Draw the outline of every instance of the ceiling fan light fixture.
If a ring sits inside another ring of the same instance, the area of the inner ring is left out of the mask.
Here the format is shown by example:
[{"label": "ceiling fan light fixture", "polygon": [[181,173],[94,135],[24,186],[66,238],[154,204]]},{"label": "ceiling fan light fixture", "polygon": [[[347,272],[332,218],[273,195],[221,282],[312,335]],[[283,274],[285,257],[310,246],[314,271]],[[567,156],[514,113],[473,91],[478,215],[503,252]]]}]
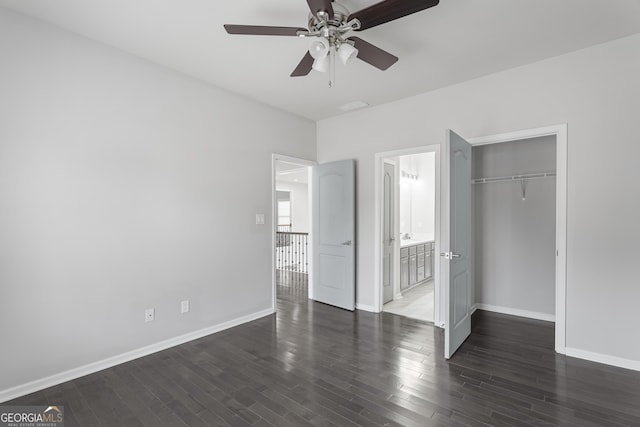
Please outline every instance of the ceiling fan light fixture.
[{"label": "ceiling fan light fixture", "polygon": [[330,71],[329,88],[335,87],[335,65],[338,59],[345,65],[354,57],[383,71],[387,69],[398,61],[397,57],[358,37],[348,36],[351,31],[360,31],[393,21],[438,5],[440,0],[382,0],[353,13],[339,3],[343,0],[307,0],[309,12],[306,28],[301,27],[225,24],[224,27],[228,34],[275,36],[293,36],[314,38],[303,58],[292,72],[291,77],[307,76],[313,69],[323,72]]},{"label": "ceiling fan light fixture", "polygon": [[314,60],[312,67],[316,71],[324,73],[328,71],[329,70],[330,62],[330,57],[325,55],[324,57],[317,59]]},{"label": "ceiling fan light fixture", "polygon": [[337,53],[339,58],[343,65],[347,65],[350,60],[356,57],[358,53],[358,49],[348,43],[344,42],[339,46]]},{"label": "ceiling fan light fixture", "polygon": [[328,40],[322,37],[320,37],[313,41],[310,46],[309,51],[311,55],[315,60],[319,60],[325,58],[328,54],[330,49],[330,45]]}]

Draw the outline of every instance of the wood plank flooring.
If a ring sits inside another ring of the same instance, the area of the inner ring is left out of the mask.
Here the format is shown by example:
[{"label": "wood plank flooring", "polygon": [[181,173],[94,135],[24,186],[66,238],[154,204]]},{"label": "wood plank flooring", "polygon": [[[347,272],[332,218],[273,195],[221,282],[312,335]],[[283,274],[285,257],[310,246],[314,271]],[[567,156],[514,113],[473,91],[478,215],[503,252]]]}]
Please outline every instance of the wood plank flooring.
[{"label": "wood plank flooring", "polygon": [[308,273],[301,273],[296,271],[276,269],[276,275],[275,276],[276,284],[280,286],[290,287],[294,287],[303,288],[305,292],[307,291],[308,281]]},{"label": "wood plank flooring", "polygon": [[306,300],[306,293],[297,288],[280,287],[277,314],[27,396],[17,399],[9,404],[63,404],[68,426],[393,426],[524,426],[528,425],[597,426],[640,425],[640,373],[556,355],[553,350],[553,324],[484,312],[475,313],[473,320],[473,334],[450,361],[443,360],[443,333],[427,323],[390,314],[352,313]]}]

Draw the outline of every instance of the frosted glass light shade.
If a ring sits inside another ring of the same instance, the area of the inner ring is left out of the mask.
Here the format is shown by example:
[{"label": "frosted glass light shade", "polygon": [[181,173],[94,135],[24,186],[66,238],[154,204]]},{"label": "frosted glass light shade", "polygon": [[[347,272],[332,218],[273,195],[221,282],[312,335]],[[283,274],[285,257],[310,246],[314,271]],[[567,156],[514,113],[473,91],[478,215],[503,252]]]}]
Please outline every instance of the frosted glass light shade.
[{"label": "frosted glass light shade", "polygon": [[357,56],[358,51],[355,47],[350,44],[345,42],[346,43],[342,43],[338,49],[338,56],[341,62],[345,65],[353,58]]},{"label": "frosted glass light shade", "polygon": [[312,68],[317,71],[323,73],[328,71],[330,63],[330,58],[327,56],[322,57],[324,58],[315,59],[313,63]]},{"label": "frosted glass light shade", "polygon": [[328,41],[324,38],[318,38],[313,41],[309,48],[309,52],[314,59],[317,60],[324,58],[328,55],[330,49],[330,45]]}]

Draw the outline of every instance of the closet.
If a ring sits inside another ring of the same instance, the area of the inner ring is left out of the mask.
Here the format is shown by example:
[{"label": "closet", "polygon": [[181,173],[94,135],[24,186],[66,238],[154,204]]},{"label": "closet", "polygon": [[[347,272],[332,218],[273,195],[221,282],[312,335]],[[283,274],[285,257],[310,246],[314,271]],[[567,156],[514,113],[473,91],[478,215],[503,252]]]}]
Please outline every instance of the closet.
[{"label": "closet", "polygon": [[524,140],[477,146],[473,148],[472,188],[473,192],[474,254],[475,300],[482,309],[553,321],[555,315],[556,169],[556,144],[555,135]]}]

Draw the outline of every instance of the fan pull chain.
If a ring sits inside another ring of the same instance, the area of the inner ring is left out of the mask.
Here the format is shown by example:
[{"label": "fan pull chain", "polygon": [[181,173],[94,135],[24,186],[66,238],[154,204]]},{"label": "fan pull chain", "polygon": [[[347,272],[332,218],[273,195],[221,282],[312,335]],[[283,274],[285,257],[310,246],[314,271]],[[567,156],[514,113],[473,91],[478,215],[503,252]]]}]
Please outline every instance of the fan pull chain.
[{"label": "fan pull chain", "polygon": [[329,88],[334,88],[335,86],[335,70],[336,54],[336,50],[335,45],[332,45],[330,49],[330,54],[329,52],[330,58],[330,75]]}]

